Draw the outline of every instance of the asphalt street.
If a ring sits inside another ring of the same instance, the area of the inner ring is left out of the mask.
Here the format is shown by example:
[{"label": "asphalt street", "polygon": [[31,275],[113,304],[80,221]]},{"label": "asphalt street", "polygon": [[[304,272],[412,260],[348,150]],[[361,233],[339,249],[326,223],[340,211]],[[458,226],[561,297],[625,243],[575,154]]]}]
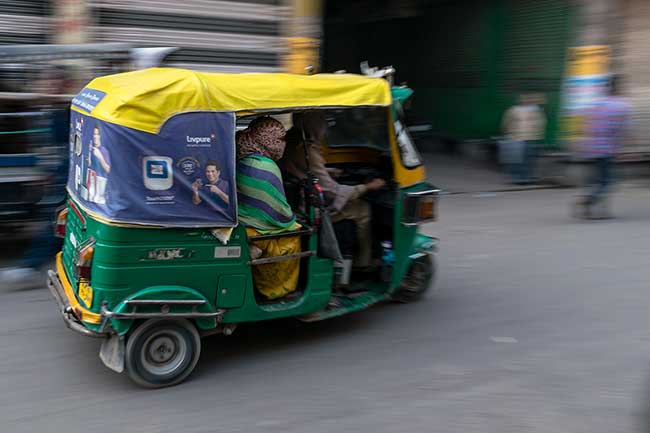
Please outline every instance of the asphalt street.
[{"label": "asphalt street", "polygon": [[424,230],[441,238],[436,286],[422,301],[412,304],[384,304],[363,312],[320,323],[304,324],[288,320],[244,326],[229,337],[207,337],[197,370],[184,385],[153,391],[136,388],[126,377],[107,370],[98,358],[99,342],[67,331],[46,288],[22,291],[2,286],[0,295],[0,432],[147,432],[279,432],[283,433],[366,432],[378,433],[559,432],[603,433],[649,431],[650,381],[650,189],[629,187],[617,193],[614,220],[584,222],[570,219],[568,206],[573,190],[549,190],[449,195],[442,198],[439,222],[424,226]]}]

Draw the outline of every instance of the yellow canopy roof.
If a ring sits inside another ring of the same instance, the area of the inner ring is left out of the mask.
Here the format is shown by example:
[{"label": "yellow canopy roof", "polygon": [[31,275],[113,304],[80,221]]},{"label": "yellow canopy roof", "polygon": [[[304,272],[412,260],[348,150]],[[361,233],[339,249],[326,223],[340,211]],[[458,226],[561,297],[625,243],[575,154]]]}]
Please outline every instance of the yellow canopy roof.
[{"label": "yellow canopy roof", "polygon": [[320,74],[308,76],[279,73],[250,73],[244,74],[204,73],[182,69],[164,68],[153,68],[143,70],[95,78],[87,87],[107,93],[91,113],[93,117],[113,123],[156,134],[167,119],[178,113],[193,111],[227,111],[245,113],[318,107],[388,106],[392,102],[389,84],[383,79],[350,74]]}]

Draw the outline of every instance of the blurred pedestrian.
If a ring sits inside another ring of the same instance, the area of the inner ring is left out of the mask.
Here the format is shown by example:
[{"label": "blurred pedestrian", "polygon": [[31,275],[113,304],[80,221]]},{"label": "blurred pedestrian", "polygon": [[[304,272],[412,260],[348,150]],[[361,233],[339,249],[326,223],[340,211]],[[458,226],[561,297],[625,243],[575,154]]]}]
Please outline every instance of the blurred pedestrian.
[{"label": "blurred pedestrian", "polygon": [[535,181],[535,163],[537,152],[537,147],[543,140],[546,127],[546,117],[543,110],[537,103],[537,99],[532,94],[520,94],[519,103],[511,107],[504,113],[502,121],[502,129],[506,136],[500,144],[500,160],[506,165],[514,183],[519,184],[528,184]]},{"label": "blurred pedestrian", "polygon": [[[595,100],[584,112],[584,136],[580,148],[580,156],[591,164],[591,172],[588,178],[586,191],[577,199],[575,213],[577,217],[588,218],[607,218],[611,216],[608,209],[607,199],[613,179],[613,164],[616,156],[620,150],[630,112],[629,104],[619,95],[620,83],[618,77],[613,76],[609,81],[606,87],[604,96]],[[600,207],[600,212],[594,212],[596,206]]]},{"label": "blurred pedestrian", "polygon": [[[20,287],[28,287],[44,285],[44,277],[38,270],[48,263],[61,246],[61,240],[55,237],[52,225],[56,209],[64,204],[66,198],[65,185],[68,173],[68,158],[69,124],[70,120],[69,103],[63,99],[48,99],[43,108],[47,115],[48,143],[42,143],[42,167],[47,175],[46,183],[43,196],[37,204],[37,213],[38,227],[27,248],[15,267],[7,268],[0,271],[0,281]],[[61,95],[65,93],[66,79],[66,70],[60,67],[56,67],[45,71],[39,89],[47,95]]]}]

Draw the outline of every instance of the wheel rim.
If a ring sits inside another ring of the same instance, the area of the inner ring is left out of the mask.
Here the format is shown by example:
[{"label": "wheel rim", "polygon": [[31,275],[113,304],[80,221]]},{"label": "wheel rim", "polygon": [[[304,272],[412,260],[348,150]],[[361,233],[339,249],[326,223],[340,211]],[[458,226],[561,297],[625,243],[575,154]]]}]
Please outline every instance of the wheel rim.
[{"label": "wheel rim", "polygon": [[413,283],[414,288],[419,291],[425,291],[431,277],[431,270],[429,265],[425,262],[419,261],[414,263],[411,276]]},{"label": "wheel rim", "polygon": [[179,331],[168,329],[167,330],[155,332],[147,338],[142,347],[140,355],[140,361],[143,368],[149,372],[158,376],[171,374],[182,365],[187,356],[189,349],[187,343]]},{"label": "wheel rim", "polygon": [[426,262],[421,261],[417,261],[412,264],[407,280],[406,289],[414,293],[421,292],[426,290],[430,279],[431,274],[430,269]]},{"label": "wheel rim", "polygon": [[395,297],[396,300],[409,301],[415,299],[422,295],[429,287],[433,274],[432,264],[429,257],[425,257],[427,258],[415,260],[411,265],[402,283],[398,292]]}]

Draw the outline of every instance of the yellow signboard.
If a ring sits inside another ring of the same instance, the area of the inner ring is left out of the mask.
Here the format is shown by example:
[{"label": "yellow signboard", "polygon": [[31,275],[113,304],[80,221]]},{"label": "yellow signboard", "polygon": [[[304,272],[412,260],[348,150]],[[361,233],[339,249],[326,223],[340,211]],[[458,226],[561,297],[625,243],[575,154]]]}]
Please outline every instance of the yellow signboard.
[{"label": "yellow signboard", "polygon": [[610,46],[582,46],[569,48],[567,63],[567,74],[565,78],[563,100],[563,113],[561,121],[561,132],[564,143],[574,150],[584,136],[584,109],[590,105],[596,99],[602,96],[609,78]]},{"label": "yellow signboard", "polygon": [[609,46],[584,46],[569,48],[568,59],[568,76],[581,76],[600,75],[607,74],[609,70],[610,50]]},{"label": "yellow signboard", "polygon": [[291,37],[287,39],[289,52],[285,59],[285,70],[290,73],[299,74],[305,74],[307,66],[311,66],[317,70],[319,65],[319,40],[315,38],[301,37]]}]

